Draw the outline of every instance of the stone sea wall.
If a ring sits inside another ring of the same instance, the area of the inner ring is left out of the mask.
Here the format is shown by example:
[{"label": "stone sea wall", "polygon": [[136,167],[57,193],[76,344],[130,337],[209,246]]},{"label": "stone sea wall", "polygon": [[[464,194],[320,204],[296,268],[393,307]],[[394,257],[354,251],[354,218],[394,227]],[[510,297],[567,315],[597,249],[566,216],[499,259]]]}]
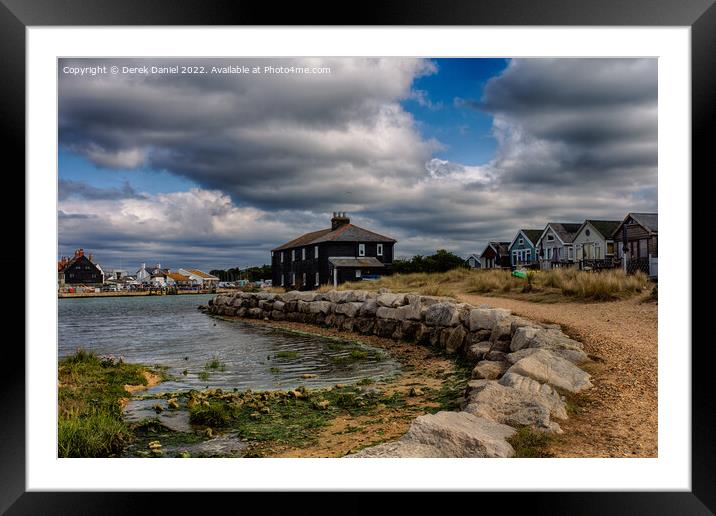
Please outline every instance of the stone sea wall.
[{"label": "stone sea wall", "polygon": [[462,411],[456,412],[441,412],[418,417],[400,440],[365,449],[351,457],[511,457],[515,452],[507,440],[519,427],[528,426],[539,431],[562,433],[557,421],[567,419],[565,403],[560,391],[577,393],[591,387],[590,376],[577,366],[589,360],[581,343],[570,338],[556,325],[545,325],[513,315],[507,310],[482,305],[477,307],[448,298],[411,294],[349,290],[324,292],[251,293],[219,294],[203,309],[212,314],[267,320],[299,322],[438,347],[449,353],[463,355],[475,364],[464,398]]}]

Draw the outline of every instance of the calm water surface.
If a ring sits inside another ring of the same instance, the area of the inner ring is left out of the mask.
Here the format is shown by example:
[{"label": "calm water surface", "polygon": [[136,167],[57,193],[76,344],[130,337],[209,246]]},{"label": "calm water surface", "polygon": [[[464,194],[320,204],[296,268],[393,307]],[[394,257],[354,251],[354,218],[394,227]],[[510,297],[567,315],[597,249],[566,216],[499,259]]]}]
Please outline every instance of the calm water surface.
[{"label": "calm water surface", "polygon": [[[123,357],[124,361],[169,366],[169,372],[175,379],[150,389],[147,393],[208,388],[269,390],[293,388],[302,385],[313,388],[341,383],[350,383],[365,377],[379,378],[398,371],[398,363],[374,347],[362,346],[371,353],[365,359],[340,362],[342,357],[349,356],[352,345],[331,339],[303,335],[235,321],[224,321],[213,318],[196,310],[199,304],[206,304],[212,295],[180,295],[171,296],[59,299],[59,357],[70,355],[80,346],[100,354],[110,354]],[[205,364],[216,357],[224,364],[224,370],[206,369]],[[303,379],[302,374],[317,374],[317,378]],[[200,373],[208,374],[208,379],[199,378]]]}]

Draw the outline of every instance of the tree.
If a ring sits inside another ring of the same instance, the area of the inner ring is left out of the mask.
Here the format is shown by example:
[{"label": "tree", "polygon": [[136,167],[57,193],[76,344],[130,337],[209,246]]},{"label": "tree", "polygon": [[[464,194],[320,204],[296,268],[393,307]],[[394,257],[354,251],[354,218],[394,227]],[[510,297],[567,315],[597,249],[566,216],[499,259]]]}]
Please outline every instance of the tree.
[{"label": "tree", "polygon": [[464,260],[459,256],[453,253],[443,249],[438,249],[435,254],[428,256],[416,255],[409,260],[403,259],[398,259],[394,261],[393,268],[393,272],[403,274],[423,272],[429,273],[436,272],[445,272],[452,269],[466,266]]}]

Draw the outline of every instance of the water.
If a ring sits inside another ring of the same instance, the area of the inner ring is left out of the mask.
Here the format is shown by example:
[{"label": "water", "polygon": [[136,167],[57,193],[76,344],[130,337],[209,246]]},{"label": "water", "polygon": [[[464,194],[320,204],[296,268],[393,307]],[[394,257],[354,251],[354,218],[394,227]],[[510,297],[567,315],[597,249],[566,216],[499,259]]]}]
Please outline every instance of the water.
[{"label": "water", "polygon": [[[102,354],[111,354],[128,362],[167,366],[169,374],[176,378],[142,392],[146,394],[207,388],[268,390],[293,388],[302,385],[313,389],[339,383],[351,383],[366,377],[377,379],[396,372],[399,366],[395,361],[376,348],[361,346],[369,353],[365,359],[340,361],[340,357],[349,356],[353,344],[320,337],[308,336],[248,323],[215,319],[197,310],[198,304],[206,304],[211,295],[176,295],[165,296],[59,299],[59,357],[68,356],[80,347]],[[206,369],[206,363],[217,357],[222,364],[221,369]],[[303,374],[316,374],[316,378],[303,378]],[[275,356],[283,352],[290,356]],[[204,380],[200,375],[209,375]]]}]

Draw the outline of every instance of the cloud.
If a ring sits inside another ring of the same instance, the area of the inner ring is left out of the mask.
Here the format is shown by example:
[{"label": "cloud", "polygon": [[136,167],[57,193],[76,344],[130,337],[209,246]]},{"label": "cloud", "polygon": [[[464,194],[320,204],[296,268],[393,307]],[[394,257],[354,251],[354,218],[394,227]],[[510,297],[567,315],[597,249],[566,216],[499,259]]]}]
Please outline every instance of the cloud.
[{"label": "cloud", "polygon": [[[202,66],[253,64],[327,66],[331,74],[292,76],[215,75],[114,76],[72,77],[60,74],[60,145],[105,168],[158,170],[189,178],[200,188],[168,194],[140,195],[129,186],[103,189],[67,182],[60,187],[60,245],[68,253],[75,247],[94,248],[98,259],[166,262],[211,268],[268,263],[270,249],[303,233],[329,226],[330,211],[347,211],[355,223],[398,239],[397,255],[426,254],[443,247],[464,255],[480,250],[488,240],[511,240],[518,228],[541,228],[549,221],[580,222],[586,218],[621,219],[627,211],[656,211],[657,165],[657,64],[655,59],[516,59],[471,96],[466,92],[452,104],[463,110],[479,109],[493,117],[492,134],[498,144],[493,160],[479,165],[453,162],[442,155],[450,144],[422,137],[419,122],[401,105],[404,100],[428,103],[429,93],[412,90],[416,77],[440,72],[430,59],[200,59]],[[62,65],[97,64],[94,60],[63,60]],[[131,60],[135,64],[176,64],[172,61]]]},{"label": "cloud", "polygon": [[59,179],[58,184],[58,198],[61,201],[71,198],[77,198],[94,200],[99,199],[145,198],[145,195],[139,193],[132,187],[128,181],[125,181],[122,187],[108,187],[106,188],[96,187],[83,182],[71,180]]}]

